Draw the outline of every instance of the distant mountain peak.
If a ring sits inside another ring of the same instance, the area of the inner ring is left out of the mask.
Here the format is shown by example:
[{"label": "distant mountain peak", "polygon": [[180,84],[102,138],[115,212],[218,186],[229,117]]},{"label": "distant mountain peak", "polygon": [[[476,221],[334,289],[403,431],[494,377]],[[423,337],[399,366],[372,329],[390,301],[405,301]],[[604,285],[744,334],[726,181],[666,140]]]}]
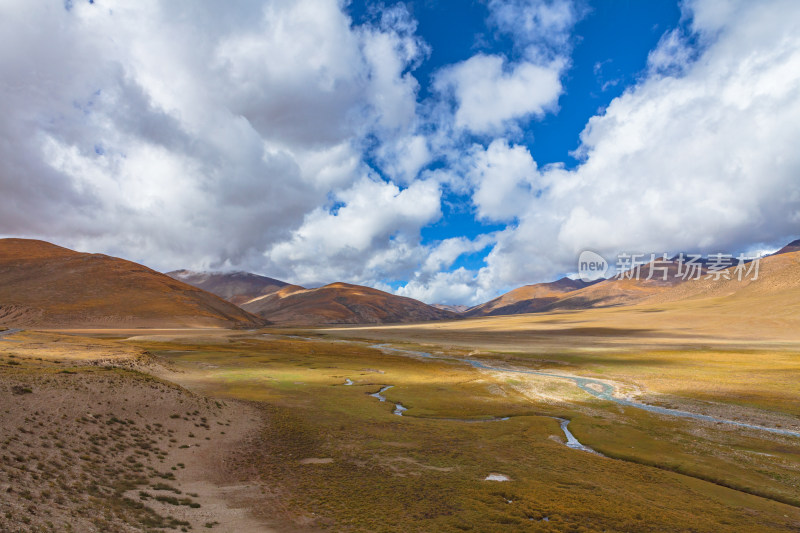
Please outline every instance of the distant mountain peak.
[{"label": "distant mountain peak", "polygon": [[460,314],[466,312],[471,306],[463,305],[437,304],[432,304],[432,306],[438,309],[452,312]]},{"label": "distant mountain peak", "polygon": [[796,252],[800,251],[800,238],[791,242],[773,254],[773,255],[777,255]]},{"label": "distant mountain peak", "polygon": [[283,281],[252,273],[241,271],[228,272],[202,271],[195,271],[183,269],[166,273],[170,277],[207,291],[238,305],[272,293],[290,284]]},{"label": "distant mountain peak", "polygon": [[414,299],[396,295],[373,288],[341,282],[336,282],[317,288],[309,289],[293,286],[288,286],[272,294],[257,298],[242,304],[243,308],[276,324],[306,325],[420,322],[458,318],[458,314],[429,305]]}]

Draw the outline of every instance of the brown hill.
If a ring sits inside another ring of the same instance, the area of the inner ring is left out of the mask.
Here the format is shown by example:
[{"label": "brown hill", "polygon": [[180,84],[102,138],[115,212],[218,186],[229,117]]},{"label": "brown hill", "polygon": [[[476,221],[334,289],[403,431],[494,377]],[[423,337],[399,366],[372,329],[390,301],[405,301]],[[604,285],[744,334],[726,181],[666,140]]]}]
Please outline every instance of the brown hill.
[{"label": "brown hill", "polygon": [[465,312],[465,316],[479,316],[502,315],[538,312],[548,309],[567,294],[581,289],[596,283],[571,279],[565,277],[553,282],[526,285],[508,292],[490,301],[471,308]]},{"label": "brown hill", "polygon": [[[695,279],[697,274],[688,272],[685,264],[681,266],[674,257],[671,261],[641,265],[638,276],[613,278],[579,286],[583,282],[566,278],[550,283],[543,283],[521,287],[467,311],[466,316],[506,315],[564,310],[575,310],[677,301],[688,298],[695,298],[711,292],[723,290],[731,293],[745,288],[750,281],[736,281],[736,285],[724,279],[717,281],[708,278],[710,260],[704,257],[698,264],[700,279]],[[795,241],[772,256],[761,259],[760,264],[768,273],[776,262],[772,258],[785,255],[791,256],[800,250],[800,241]],[[737,278],[732,266],[727,277]],[[651,266],[654,267],[651,279],[646,279],[650,276]],[[666,268],[666,280],[663,272],[660,268]]]},{"label": "brown hill", "polygon": [[797,239],[771,255],[778,255],[787,253],[791,253],[795,252],[800,251],[800,239]]},{"label": "brown hill", "polygon": [[741,305],[746,312],[766,312],[769,308],[770,314],[796,313],[800,306],[800,250],[784,252],[761,258],[758,267],[758,278],[753,280],[753,275],[745,276],[740,280],[733,268],[727,269],[727,274],[718,280],[704,277],[700,280],[681,283],[668,291],[654,295],[647,299],[647,303],[658,304],[668,302],[689,303],[701,300],[715,302],[721,305]]},{"label": "brown hill", "polygon": [[[685,266],[680,266],[679,262],[674,259],[666,263],[646,264],[639,267],[638,276],[635,272],[629,277],[616,277],[599,281],[559,296],[537,310],[542,311],[548,311],[560,309],[582,309],[630,305],[646,301],[650,298],[668,291],[672,288],[688,282],[681,276],[685,274],[687,278],[697,274],[690,274]],[[699,262],[698,269],[701,277],[706,274],[706,261]],[[666,268],[666,280],[663,271],[658,268]],[[651,279],[647,279],[651,273],[651,266],[653,267]]]},{"label": "brown hill", "polygon": [[258,327],[266,322],[213,295],[136,263],[100,254],[80,253],[42,241],[22,239],[0,239],[0,324],[29,327]]},{"label": "brown hill", "polygon": [[178,270],[166,273],[168,276],[216,295],[238,305],[261,296],[273,293],[288,285],[286,282],[247,272],[233,272],[229,273],[213,272],[197,272],[186,270]]},{"label": "brown hill", "polygon": [[243,308],[274,323],[304,325],[333,324],[362,324],[416,322],[457,318],[457,314],[447,311],[441,310],[413,299],[390,294],[376,289],[343,283],[334,283],[319,288],[307,289],[296,286],[287,286],[274,293],[254,299],[241,305]]},{"label": "brown hill", "polygon": [[744,304],[750,298],[764,299],[778,293],[789,294],[800,289],[800,241],[795,241],[774,254],[760,259],[758,280],[752,280],[752,273],[739,281],[735,268],[736,260],[719,281],[709,276],[709,259],[702,260],[699,265],[700,279],[693,275],[683,277],[679,274],[688,274],[685,264],[679,272],[679,263],[674,258],[669,262],[653,265],[666,268],[666,280],[662,271],[655,269],[651,279],[647,279],[650,272],[650,264],[642,265],[639,278],[613,278],[589,284],[581,288],[571,284],[564,284],[565,278],[556,282],[525,286],[505,294],[496,299],[471,309],[465,315],[470,316],[505,315],[563,310],[575,310],[643,304],[661,304],[711,298],[715,300],[723,296],[729,301],[740,301]]},{"label": "brown hill", "polygon": [[[549,306],[544,310],[577,310],[582,309],[656,303],[677,302],[689,299],[706,297],[722,291],[726,294],[732,294],[748,287],[752,281],[744,270],[741,282],[735,269],[737,262],[734,257],[731,267],[719,278],[708,269],[712,264],[711,259],[705,258],[698,264],[699,276],[689,273],[685,264],[681,266],[674,258],[666,264],[667,271],[666,280],[662,279],[661,272],[656,271],[652,279],[647,279],[650,269],[650,264],[642,265],[640,278],[624,279],[612,278],[583,289],[568,294]],[[772,276],[773,268],[784,260],[777,260],[778,255],[760,258],[759,264],[760,278]],[[800,283],[800,279],[790,277],[780,283],[792,285]],[[782,254],[793,258],[795,252],[787,251]],[[748,269],[753,265],[747,262],[744,269]],[[767,286],[767,281],[760,286]]]}]

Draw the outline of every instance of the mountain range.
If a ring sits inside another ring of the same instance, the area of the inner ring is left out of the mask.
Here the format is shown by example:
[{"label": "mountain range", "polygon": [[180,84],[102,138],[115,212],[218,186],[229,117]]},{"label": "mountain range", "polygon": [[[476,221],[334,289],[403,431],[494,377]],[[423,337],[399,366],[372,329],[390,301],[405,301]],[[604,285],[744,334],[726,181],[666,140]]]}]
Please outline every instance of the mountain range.
[{"label": "mountain range", "polygon": [[587,282],[565,278],[554,282],[529,285],[515,289],[483,304],[468,309],[463,315],[468,317],[501,315],[624,306],[652,303],[663,303],[724,295],[764,293],[800,288],[800,272],[793,268],[800,263],[800,239],[792,242],[773,254],[759,260],[759,280],[752,280],[753,272],[740,281],[734,270],[737,260],[733,259],[731,268],[716,281],[715,275],[709,271],[710,260],[706,257],[698,262],[697,272],[690,272],[685,264],[674,258],[653,265],[653,276],[649,280],[651,263],[641,265],[638,276],[613,278]]},{"label": "mountain range", "polygon": [[243,272],[223,273],[208,273],[180,270],[167,273],[171,277],[181,280],[218,295],[254,314],[277,324],[306,325],[333,324],[400,323],[451,319],[458,318],[458,313],[428,305],[413,299],[399,296],[368,287],[344,283],[333,283],[322,287],[309,289],[263,276]]},{"label": "mountain range", "polygon": [[643,266],[640,278],[616,278],[587,282],[567,278],[519,287],[485,303],[472,307],[428,304],[368,287],[338,282],[316,288],[307,288],[248,272],[200,272],[177,270],[164,275],[139,264],[102,254],[80,253],[42,241],[22,239],[0,239],[0,324],[8,326],[51,327],[203,327],[253,328],[268,324],[297,325],[405,323],[466,318],[712,299],[746,303],[748,298],[775,302],[793,308],[792,297],[800,301],[800,240],[796,240],[770,256],[760,259],[759,280],[739,280],[732,269],[720,280],[708,279],[708,260],[702,263],[699,279],[683,279],[677,259],[659,264],[664,269],[647,280],[650,265]]}]

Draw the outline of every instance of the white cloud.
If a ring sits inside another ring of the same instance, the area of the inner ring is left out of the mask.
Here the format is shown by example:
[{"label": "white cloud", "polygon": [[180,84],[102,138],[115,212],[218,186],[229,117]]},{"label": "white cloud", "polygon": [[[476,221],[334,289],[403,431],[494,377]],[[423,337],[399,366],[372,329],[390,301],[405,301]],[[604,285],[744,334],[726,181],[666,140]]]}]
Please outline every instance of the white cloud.
[{"label": "white cloud", "polygon": [[224,77],[227,103],[231,111],[246,118],[263,138],[284,144],[298,143],[304,146],[338,143],[352,136],[360,124],[362,111],[358,109],[364,93],[365,58],[361,55],[359,38],[350,27],[350,22],[341,12],[337,2],[304,0],[293,2],[269,2],[264,7],[260,24],[249,32],[238,32],[224,36],[214,50],[214,70]]},{"label": "white cloud", "polygon": [[476,285],[475,272],[462,268],[447,272],[438,272],[424,282],[414,278],[394,292],[399,295],[413,298],[430,303],[454,304],[461,305],[465,304],[470,305],[481,303],[493,295],[495,291],[486,291]]},{"label": "white cloud", "polygon": [[474,133],[499,133],[510,126],[510,121],[544,114],[548,110],[553,109],[561,92],[560,74],[564,66],[563,61],[557,60],[545,65],[524,62],[514,65],[508,65],[502,56],[478,54],[439,73],[436,82],[438,90],[446,94],[451,92],[456,102],[454,122],[456,128],[462,128]]},{"label": "white cloud", "polygon": [[420,271],[421,274],[430,274],[449,269],[454,262],[462,255],[468,253],[472,253],[481,251],[494,242],[494,236],[490,234],[478,236],[475,240],[470,240],[464,237],[456,237],[443,240],[430,248]]},{"label": "white cloud", "polygon": [[[570,65],[571,31],[582,13],[569,1],[489,0],[490,28],[515,43],[505,54],[480,53],[434,73],[429,99],[422,102],[414,70],[430,54],[405,6],[388,7],[370,23],[355,27],[338,0],[266,0],[235,5],[158,0],[74,2],[71,11],[56,2],[0,2],[0,234],[39,237],[84,249],[122,255],[158,268],[226,266],[256,270],[298,282],[328,282],[338,279],[380,285],[388,280],[409,279],[397,292],[431,301],[478,303],[502,288],[547,279],[571,270],[577,253],[587,246],[609,254],[619,250],[740,249],[794,235],[800,222],[800,154],[794,145],[800,136],[800,11],[793,0],[761,2],[701,0],[686,2],[682,28],[666,33],[651,54],[642,79],[589,121],[582,135],[577,168],[536,165],[536,147],[519,144],[525,122],[557,110],[562,75]],[[503,231],[471,239],[456,237],[423,244],[419,229],[441,217],[442,191],[469,196],[478,219],[509,224]],[[450,271],[459,257],[494,245],[483,269]]]},{"label": "white cloud", "polygon": [[477,209],[477,217],[497,221],[511,221],[525,211],[529,204],[532,190],[538,177],[537,166],[530,153],[524,146],[510,146],[505,139],[496,139],[485,150],[479,146],[473,147],[465,171],[474,188],[472,199]]},{"label": "white cloud", "polygon": [[[696,15],[692,27],[703,47],[698,55],[679,47],[688,46],[667,36],[650,56],[684,62],[672,75],[658,70],[613,101],[603,114],[592,118],[581,135],[583,162],[572,172],[556,167],[541,170],[525,200],[527,205],[517,224],[500,233],[481,276],[494,286],[520,284],[573,270],[578,251],[589,247],[613,256],[619,250],[661,252],[689,249],[736,251],[755,243],[773,242],[796,234],[800,215],[800,154],[794,145],[800,136],[800,37],[796,31],[800,13],[795,3],[776,1],[768,5],[739,2],[721,10],[716,2],[692,2]],[[479,198],[480,184],[474,191]],[[538,198],[532,191],[542,190]]]},{"label": "white cloud", "polygon": [[[358,203],[347,191],[355,190],[365,172],[365,137],[376,134],[398,149],[383,152],[397,169],[396,177],[410,188],[384,201],[384,226],[405,228],[411,215],[403,199],[431,186],[410,183],[427,160],[426,144],[415,136],[417,82],[409,72],[428,51],[414,32],[414,23],[401,8],[385,9],[381,21],[355,27],[337,0],[271,0],[231,5],[177,1],[145,0],[133,3],[106,0],[97,3],[73,2],[69,10],[57,2],[0,3],[0,94],[5,108],[0,120],[0,234],[44,237],[68,246],[122,255],[157,268],[228,266],[265,271],[275,267],[265,262],[263,252],[288,239],[333,196]],[[436,193],[412,206],[439,213]],[[367,262],[372,249],[362,248],[361,262]]]},{"label": "white cloud", "polygon": [[416,181],[403,191],[393,184],[373,180],[365,177],[348,189],[337,194],[335,199],[340,207],[333,212],[324,208],[318,208],[305,217],[305,221],[288,239],[273,246],[266,254],[267,258],[283,272],[290,273],[298,283],[316,283],[326,279],[337,279],[355,281],[377,281],[381,275],[400,270],[408,274],[419,259],[419,229],[440,217],[440,191],[437,183],[430,181]]},{"label": "white cloud", "polygon": [[[491,20],[500,31],[512,35],[519,46],[528,48],[528,52],[538,51],[537,55],[542,54],[542,49],[551,48],[559,49],[567,46],[572,27],[582,14],[574,2],[566,0],[490,0],[488,4],[491,14]],[[536,49],[532,49],[530,45],[538,45]]]},{"label": "white cloud", "polygon": [[362,30],[364,59],[370,64],[369,89],[369,100],[376,114],[378,134],[385,140],[393,136],[407,134],[415,129],[417,121],[416,107],[419,85],[411,72],[429,52],[429,48],[415,33],[417,24],[410,16],[404,5],[398,5],[382,11],[379,27],[372,27]]},{"label": "white cloud", "polygon": [[648,56],[648,68],[651,75],[666,74],[681,74],[683,70],[690,64],[692,58],[693,50],[686,42],[681,30],[675,29],[664,34],[661,38],[656,48],[651,51]]},{"label": "white cloud", "polygon": [[418,176],[420,172],[433,158],[433,154],[430,148],[428,139],[423,135],[411,135],[402,137],[378,147],[376,154],[381,162],[382,168],[387,174],[400,183],[409,183]]},{"label": "white cloud", "polygon": [[569,64],[570,32],[581,15],[571,0],[491,0],[488,4],[490,14],[489,23],[501,34],[509,35],[514,44],[514,50],[505,55],[479,53],[463,61],[441,69],[435,76],[434,87],[445,101],[455,108],[452,118],[449,110],[438,115],[440,126],[448,136],[453,135],[450,129],[455,128],[457,134],[464,132],[480,135],[503,135],[506,131],[518,132],[520,123],[557,109],[558,99],[562,92],[561,76]]}]

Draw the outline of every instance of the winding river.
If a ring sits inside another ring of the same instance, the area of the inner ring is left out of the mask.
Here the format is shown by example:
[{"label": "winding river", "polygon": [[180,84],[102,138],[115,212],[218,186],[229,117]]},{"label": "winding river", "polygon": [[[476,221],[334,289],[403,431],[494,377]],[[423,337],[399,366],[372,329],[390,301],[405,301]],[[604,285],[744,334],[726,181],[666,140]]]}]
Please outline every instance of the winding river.
[{"label": "winding river", "polygon": [[614,386],[596,379],[531,370],[505,368],[488,364],[474,359],[446,357],[436,357],[429,353],[402,349],[389,346],[385,344],[377,344],[369,346],[388,353],[418,357],[446,360],[456,360],[470,365],[475,368],[498,372],[527,374],[569,380],[582,390],[599,399],[667,416],[687,418],[751,429],[787,436],[800,437],[800,432],[748,423],[680,410],[667,408],[643,403],[616,396]]},{"label": "winding river", "polygon": [[[369,395],[372,397],[376,397],[380,402],[386,402],[386,397],[381,394],[395,386],[389,384],[388,386],[384,386],[377,392]],[[393,414],[400,416],[402,416],[403,412],[408,410],[403,405],[397,402],[394,409]]]},{"label": "winding river", "polygon": [[[603,455],[578,441],[568,428],[569,420],[557,417],[548,417],[558,421],[567,441],[565,445],[570,448],[585,451],[599,455]],[[504,417],[500,418],[480,419],[437,418],[424,418],[427,420],[434,420],[453,421],[469,423],[495,422],[502,421],[507,421],[511,417]],[[386,402],[387,398],[382,394],[386,391],[394,387],[393,385],[385,385],[378,392],[368,395],[375,398],[382,402]],[[403,412],[408,410],[401,404],[396,402],[393,414],[403,417]]]},{"label": "winding river", "polygon": [[[393,347],[387,344],[374,344],[368,346],[387,353],[420,358],[443,360],[453,360],[468,364],[475,368],[485,370],[497,372],[535,375],[572,381],[578,388],[599,399],[612,402],[624,406],[643,410],[661,415],[699,420],[712,423],[721,424],[767,432],[775,434],[800,438],[800,432],[748,423],[681,410],[667,408],[635,401],[616,396],[614,386],[605,382],[591,378],[531,370],[507,368],[493,365],[473,359],[444,356],[435,356],[430,353]],[[567,429],[568,420],[558,418],[567,437],[567,446],[578,449],[586,449]],[[336,340],[339,342],[348,342],[360,344],[365,344],[361,341]],[[324,341],[324,340],[305,337],[309,341]],[[402,415],[403,408],[399,411],[395,409],[395,414]]]},{"label": "winding river", "polygon": [[457,359],[476,368],[501,372],[531,374],[573,381],[580,389],[599,399],[613,402],[618,404],[668,416],[689,418],[768,432],[787,436],[800,437],[800,432],[752,424],[695,413],[652,405],[621,398],[614,395],[615,390],[612,385],[595,379],[536,371],[531,370],[511,369],[493,366],[473,359]]}]

